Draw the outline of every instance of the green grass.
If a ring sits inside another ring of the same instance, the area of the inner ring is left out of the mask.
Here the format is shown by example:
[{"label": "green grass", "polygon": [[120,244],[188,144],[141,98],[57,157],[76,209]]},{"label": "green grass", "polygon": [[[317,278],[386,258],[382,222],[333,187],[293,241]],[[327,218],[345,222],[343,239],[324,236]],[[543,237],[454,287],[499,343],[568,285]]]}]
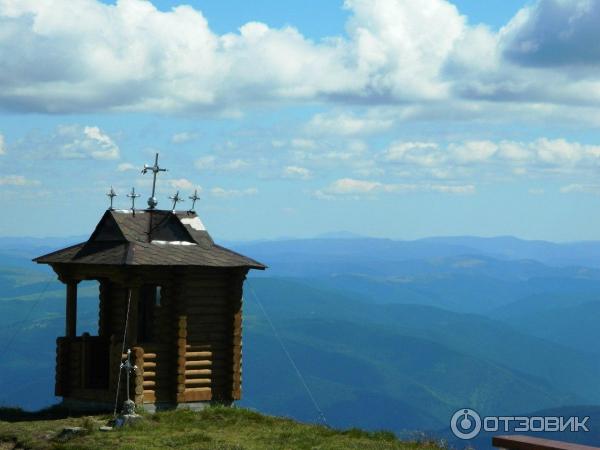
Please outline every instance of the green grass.
[{"label": "green grass", "polygon": [[[264,415],[245,409],[214,406],[199,412],[184,410],[162,412],[144,416],[144,420],[137,424],[108,432],[101,432],[97,429],[108,422],[109,416],[61,417],[60,411],[32,414],[23,413],[17,410],[0,410],[0,418],[7,421],[0,421],[0,449],[142,449],[146,450],[175,448],[180,449],[221,449],[225,450],[262,449],[401,449],[440,450],[440,446],[431,442],[401,442],[390,431],[368,432],[357,429],[336,430],[321,426],[304,424],[288,419]],[[67,440],[60,439],[60,433],[65,426],[78,426],[84,428],[84,432]],[[54,414],[56,418],[48,419]]]}]

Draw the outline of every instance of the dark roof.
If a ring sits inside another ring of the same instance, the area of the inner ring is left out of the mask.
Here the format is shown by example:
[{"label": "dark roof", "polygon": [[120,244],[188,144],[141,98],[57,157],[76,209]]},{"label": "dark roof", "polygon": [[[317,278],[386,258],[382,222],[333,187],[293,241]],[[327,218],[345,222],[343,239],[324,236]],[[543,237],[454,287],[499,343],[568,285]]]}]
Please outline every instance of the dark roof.
[{"label": "dark roof", "polygon": [[263,264],[215,244],[196,214],[192,212],[176,212],[157,210],[136,211],[134,215],[130,210],[110,210],[105,213],[88,241],[34,259],[37,263],[53,264],[57,263],[76,264],[129,265],[190,266],[267,268]]}]

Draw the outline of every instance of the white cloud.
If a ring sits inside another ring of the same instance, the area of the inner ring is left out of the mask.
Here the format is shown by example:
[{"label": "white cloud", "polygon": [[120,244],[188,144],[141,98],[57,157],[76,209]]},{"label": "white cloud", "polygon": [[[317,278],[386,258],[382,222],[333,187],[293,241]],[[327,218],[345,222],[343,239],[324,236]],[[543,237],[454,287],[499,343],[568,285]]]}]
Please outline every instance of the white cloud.
[{"label": "white cloud", "polygon": [[122,163],[117,166],[117,171],[122,172],[130,171],[139,170],[139,168],[130,163]]},{"label": "white cloud", "polygon": [[386,161],[431,167],[441,165],[445,163],[447,156],[445,152],[441,150],[437,143],[429,142],[394,142],[384,153],[384,158]]},{"label": "white cloud", "polygon": [[352,194],[367,194],[375,191],[382,187],[381,183],[372,181],[358,180],[349,178],[345,178],[334,181],[326,191],[329,194],[339,194],[343,195]]},{"label": "white cloud", "polygon": [[118,159],[120,155],[120,149],[113,140],[96,126],[89,126],[81,127],[77,125],[65,125],[58,127],[57,132],[51,139],[56,144],[58,156],[64,158],[89,158],[101,160],[110,159]]},{"label": "white cloud", "polygon": [[236,172],[244,170],[251,166],[249,161],[241,159],[236,159],[228,160],[216,157],[212,155],[209,155],[198,158],[195,162],[195,166],[198,170],[205,171],[234,172]]},{"label": "white cloud", "polygon": [[450,143],[444,146],[434,142],[406,142],[398,141],[391,144],[382,154],[383,162],[430,169],[430,171],[447,170],[454,167],[463,167],[475,165],[492,165],[501,169],[504,167],[516,174],[525,174],[528,168],[532,170],[559,169],[571,169],[578,168],[585,170],[600,164],[600,145],[583,144],[563,139],[540,138],[530,142],[506,141],[467,141],[455,143]]},{"label": "white cloud", "polygon": [[315,197],[323,199],[331,199],[342,196],[351,197],[355,197],[369,196],[382,193],[393,193],[397,194],[401,193],[418,192],[435,192],[447,194],[455,194],[462,195],[475,193],[476,189],[474,185],[448,185],[424,183],[403,184],[389,183],[385,183],[377,181],[352,179],[353,178],[343,178],[335,181],[325,188],[315,191]]},{"label": "white cloud", "polygon": [[293,178],[305,180],[311,178],[312,174],[310,170],[306,168],[298,166],[286,166],[283,170],[283,178]]},{"label": "white cloud", "polygon": [[453,157],[460,163],[473,163],[484,162],[488,160],[498,151],[498,147],[495,143],[488,141],[469,141],[459,146],[451,146],[450,149],[453,153]]},{"label": "white cloud", "polygon": [[384,131],[392,127],[394,122],[391,118],[375,117],[359,117],[347,114],[332,115],[320,114],[316,114],[306,125],[307,133],[312,134],[337,135],[346,136],[369,134]]},{"label": "white cloud", "polygon": [[0,176],[0,186],[37,186],[41,184],[38,180],[33,180],[29,179],[24,176],[20,175],[8,175],[4,176]]},{"label": "white cloud", "polygon": [[574,183],[576,184],[571,184],[564,186],[560,188],[560,192],[565,194],[576,193],[600,194],[600,185],[596,184],[584,184]]},{"label": "white cloud", "polygon": [[195,133],[187,132],[181,132],[174,134],[171,138],[171,142],[175,144],[181,144],[193,141],[198,137]]},{"label": "white cloud", "polygon": [[258,193],[258,189],[253,187],[244,189],[227,189],[219,187],[215,187],[210,190],[210,194],[215,197],[220,198],[231,198],[256,195]]},{"label": "white cloud", "polygon": [[[407,116],[422,115],[456,117],[458,103],[470,116],[496,118],[498,110],[514,111],[514,104],[526,103],[533,108],[560,105],[559,110],[548,109],[545,114],[560,114],[571,107],[600,105],[599,48],[591,43],[600,40],[600,3],[594,0],[538,0],[522,10],[497,33],[482,25],[472,26],[448,0],[345,0],[344,7],[350,12],[345,35],[314,41],[306,38],[301,31],[289,26],[278,29],[256,22],[245,23],[236,33],[216,35],[201,12],[190,6],[179,6],[165,12],[158,9],[148,0],[121,0],[110,6],[97,0],[55,0],[51,2],[0,0],[0,58],[3,62],[3,75],[0,81],[0,106],[6,110],[62,113],[109,111],[140,111],[239,115],[245,108],[255,105],[326,102],[333,104],[384,105]],[[344,113],[335,116],[316,115],[311,124],[316,132],[352,135],[386,130],[390,119]],[[180,133],[172,142],[182,142],[191,137]]]},{"label": "white cloud", "polygon": [[587,153],[594,153],[593,147],[582,146],[581,144],[569,142],[563,139],[550,140],[544,138],[536,141],[536,150],[539,160],[545,163],[552,164],[569,164],[576,163],[589,154]]},{"label": "white cloud", "polygon": [[296,138],[291,140],[291,143],[290,141],[292,147],[298,149],[314,149],[318,147],[317,142],[311,139],[300,138]]},{"label": "white cloud", "polygon": [[540,0],[522,9],[519,13],[503,30],[504,52],[509,59],[519,64],[537,67],[563,67],[567,65],[589,65],[596,66],[600,61],[600,48],[596,45],[589,45],[600,38],[600,31],[598,27],[600,20],[600,2],[592,0]]},{"label": "white cloud", "polygon": [[0,155],[2,155],[6,154],[6,146],[4,137],[0,132]]},{"label": "white cloud", "polygon": [[214,168],[215,166],[216,157],[214,156],[205,156],[198,158],[195,162],[195,167],[200,170],[209,170]]},{"label": "white cloud", "polygon": [[191,181],[185,178],[178,179],[169,179],[165,181],[174,189],[192,191],[195,189],[202,190],[202,188],[195,184]]},{"label": "white cloud", "polygon": [[113,160],[120,158],[120,149],[110,136],[96,126],[83,126],[76,124],[58,126],[55,130],[47,134],[34,131],[29,133],[14,143],[14,147],[20,154],[30,158],[77,159]]}]

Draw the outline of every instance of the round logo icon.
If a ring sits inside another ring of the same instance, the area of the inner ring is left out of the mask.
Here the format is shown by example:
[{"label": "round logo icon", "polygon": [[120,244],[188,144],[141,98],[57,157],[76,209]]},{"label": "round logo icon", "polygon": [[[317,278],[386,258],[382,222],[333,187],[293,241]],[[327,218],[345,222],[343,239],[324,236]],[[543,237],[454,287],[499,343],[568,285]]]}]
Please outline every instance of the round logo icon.
[{"label": "round logo icon", "polygon": [[464,408],[455,412],[451,419],[451,429],[454,435],[460,439],[466,440],[471,439],[477,436],[481,430],[481,426],[482,424],[480,415],[475,410]]}]

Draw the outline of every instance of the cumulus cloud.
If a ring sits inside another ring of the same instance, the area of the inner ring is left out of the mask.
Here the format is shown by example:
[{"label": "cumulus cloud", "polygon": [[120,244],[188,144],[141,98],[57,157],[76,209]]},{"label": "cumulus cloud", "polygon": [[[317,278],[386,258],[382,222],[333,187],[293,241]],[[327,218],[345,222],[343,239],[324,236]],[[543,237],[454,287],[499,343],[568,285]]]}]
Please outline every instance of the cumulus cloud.
[{"label": "cumulus cloud", "polygon": [[[349,15],[345,35],[314,42],[293,27],[273,28],[258,22],[245,23],[236,33],[215,34],[202,12],[188,5],[161,12],[150,2],[142,0],[119,0],[114,6],[95,0],[56,0],[52,2],[0,0],[0,58],[3,62],[3,73],[0,79],[0,106],[5,110],[46,112],[145,111],[236,114],[250,105],[315,101],[364,105],[422,105],[428,112],[457,100],[465,102],[491,101],[570,105],[600,104],[600,77],[596,70],[581,71],[581,67],[598,65],[600,50],[591,43],[600,39],[599,2],[590,0],[539,0],[521,11],[499,33],[471,23],[447,0],[400,1],[396,0],[345,0]],[[337,126],[340,133],[357,134],[387,129],[387,120],[341,114],[337,117],[316,116],[311,126],[325,133]],[[174,144],[190,137],[181,132],[173,137]],[[545,67],[566,69],[559,72]]]},{"label": "cumulus cloud", "polygon": [[596,184],[586,184],[574,183],[576,184],[571,184],[564,186],[560,188],[560,192],[564,194],[579,193],[600,194],[600,185]]},{"label": "cumulus cloud", "polygon": [[424,183],[405,184],[389,183],[385,183],[377,181],[347,178],[343,178],[335,181],[325,188],[315,191],[315,197],[322,199],[332,199],[342,197],[352,197],[357,198],[365,196],[372,196],[376,194],[394,194],[414,192],[435,192],[447,194],[473,194],[476,190],[475,185],[448,185]]},{"label": "cumulus cloud", "polygon": [[171,142],[175,144],[181,144],[189,142],[195,140],[197,137],[196,133],[186,132],[175,133],[171,138]]},{"label": "cumulus cloud", "polygon": [[317,114],[307,124],[306,128],[308,134],[352,136],[355,135],[369,134],[384,131],[392,127],[394,120],[384,117],[358,117],[354,115],[346,114],[333,115],[329,114]]},{"label": "cumulus cloud", "polygon": [[212,154],[198,158],[195,162],[195,166],[198,170],[205,171],[232,172],[238,172],[247,169],[251,165],[249,161],[242,159],[230,159],[218,158]]},{"label": "cumulus cloud", "polygon": [[289,178],[306,180],[311,178],[312,174],[310,170],[306,168],[297,166],[286,166],[283,170],[283,174],[282,174],[284,178]]},{"label": "cumulus cloud", "polygon": [[117,171],[122,172],[139,170],[139,168],[130,163],[122,163],[117,166]]},{"label": "cumulus cloud", "polygon": [[193,191],[195,189],[201,190],[202,188],[195,184],[191,181],[185,178],[180,178],[178,179],[170,179],[166,180],[167,184],[173,188],[172,189]]},{"label": "cumulus cloud", "polygon": [[120,158],[120,148],[108,134],[96,126],[64,125],[60,125],[53,131],[49,133],[31,132],[14,143],[15,150],[18,150],[20,154],[33,158],[76,159],[114,160]]},{"label": "cumulus cloud", "polygon": [[530,142],[506,141],[468,141],[448,144],[444,146],[434,142],[394,142],[382,153],[383,161],[400,164],[431,168],[493,164],[497,166],[503,164],[510,168],[526,166],[541,169],[551,167],[560,169],[571,168],[578,166],[583,167],[600,164],[600,146],[583,144],[563,139],[540,138]]},{"label": "cumulus cloud", "polygon": [[95,126],[89,126],[81,127],[77,125],[67,125],[58,127],[56,134],[50,140],[54,142],[59,157],[68,159],[77,158],[89,158],[101,160],[108,159],[118,159],[120,155],[119,147],[116,144],[108,135]]},{"label": "cumulus cloud", "polygon": [[6,154],[6,146],[4,137],[0,132],[0,155],[2,155]]},{"label": "cumulus cloud", "polygon": [[29,179],[22,175],[6,175],[4,176],[0,176],[0,186],[37,186],[41,184],[38,180],[33,180]]},{"label": "cumulus cloud", "polygon": [[600,66],[600,47],[594,44],[600,37],[600,2],[592,0],[540,0],[535,3],[524,8],[515,16],[502,32],[503,44],[503,51],[507,58],[521,65],[539,67],[562,67],[570,65],[579,66]]}]

